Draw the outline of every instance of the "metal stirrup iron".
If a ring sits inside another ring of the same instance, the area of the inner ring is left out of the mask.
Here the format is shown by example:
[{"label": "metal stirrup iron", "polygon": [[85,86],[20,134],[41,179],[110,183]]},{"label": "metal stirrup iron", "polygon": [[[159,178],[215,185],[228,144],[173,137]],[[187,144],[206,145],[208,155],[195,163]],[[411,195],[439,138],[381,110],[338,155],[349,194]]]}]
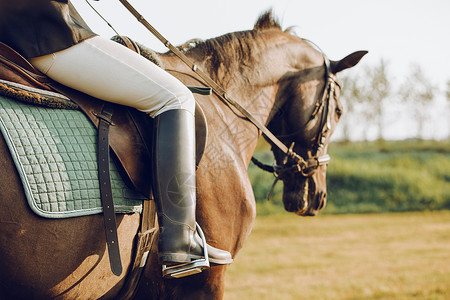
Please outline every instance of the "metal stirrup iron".
[{"label": "metal stirrup iron", "polygon": [[206,239],[202,230],[196,222],[196,227],[202,240],[204,254],[204,258],[193,261],[189,263],[185,263],[179,264],[172,266],[162,265],[162,273],[164,278],[179,278],[196,274],[201,273],[202,271],[210,268]]}]

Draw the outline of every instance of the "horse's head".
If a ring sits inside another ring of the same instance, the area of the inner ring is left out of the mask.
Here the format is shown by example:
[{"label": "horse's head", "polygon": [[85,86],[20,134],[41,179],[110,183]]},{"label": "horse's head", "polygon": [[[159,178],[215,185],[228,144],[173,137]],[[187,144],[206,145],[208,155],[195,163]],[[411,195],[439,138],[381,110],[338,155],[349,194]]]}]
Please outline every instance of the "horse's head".
[{"label": "horse's head", "polygon": [[[284,182],[283,201],[286,210],[301,215],[314,215],[325,206],[327,194],[326,183],[326,167],[330,158],[327,154],[327,149],[330,138],[343,112],[343,107],[339,100],[341,87],[336,75],[340,71],[352,67],[357,64],[368,51],[361,51],[351,54],[339,61],[330,61],[321,53],[311,47],[310,49],[311,55],[308,59],[309,63],[305,68],[288,72],[280,81],[277,97],[282,99],[283,106],[278,112],[278,117],[274,117],[268,126],[284,144],[291,147],[288,155],[276,147],[273,148],[276,163],[275,168],[276,177]],[[302,60],[306,60],[303,55]]]},{"label": "horse's head", "polygon": [[[281,26],[273,17],[270,10],[259,17],[253,30],[232,33],[197,44],[186,53],[204,64],[204,67],[219,84],[226,89],[230,95],[236,94],[240,96],[242,106],[254,109],[253,114],[266,122],[268,129],[285,145],[275,145],[279,142],[272,141],[276,164],[274,168],[263,166],[264,170],[274,170],[279,179],[284,182],[283,200],[286,210],[301,215],[314,215],[326,204],[326,165],[328,161],[327,148],[331,136],[343,111],[342,105],[339,101],[340,87],[336,75],[340,71],[355,66],[368,51],[356,52],[339,61],[330,61],[309,42],[295,35],[289,30],[282,30]],[[247,146],[249,158],[254,149]],[[287,150],[286,146],[291,146],[291,151]],[[247,122],[242,123],[250,126]]]}]

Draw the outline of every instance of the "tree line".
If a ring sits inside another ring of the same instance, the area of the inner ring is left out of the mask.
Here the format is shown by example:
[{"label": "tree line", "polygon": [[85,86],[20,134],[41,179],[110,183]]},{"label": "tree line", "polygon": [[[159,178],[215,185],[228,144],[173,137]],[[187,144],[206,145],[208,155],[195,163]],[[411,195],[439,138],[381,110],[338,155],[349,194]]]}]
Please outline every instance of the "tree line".
[{"label": "tree line", "polygon": [[[341,99],[345,107],[345,114],[340,123],[341,140],[347,141],[351,140],[356,126],[371,127],[375,132],[375,139],[380,140],[385,139],[386,131],[395,120],[395,116],[387,116],[392,107],[400,107],[402,112],[414,121],[416,130],[415,138],[425,139],[427,135],[426,125],[436,113],[442,114],[441,108],[436,111],[436,99],[441,96],[443,91],[425,75],[420,65],[416,64],[411,65],[409,75],[405,77],[398,87],[394,86],[388,63],[383,59],[374,66],[366,66],[361,72],[341,78],[343,86],[341,93]],[[448,80],[444,95],[446,102],[445,113],[450,116],[450,80]],[[450,122],[447,121],[447,134],[450,139]],[[363,133],[363,139],[368,139],[367,133]]]}]

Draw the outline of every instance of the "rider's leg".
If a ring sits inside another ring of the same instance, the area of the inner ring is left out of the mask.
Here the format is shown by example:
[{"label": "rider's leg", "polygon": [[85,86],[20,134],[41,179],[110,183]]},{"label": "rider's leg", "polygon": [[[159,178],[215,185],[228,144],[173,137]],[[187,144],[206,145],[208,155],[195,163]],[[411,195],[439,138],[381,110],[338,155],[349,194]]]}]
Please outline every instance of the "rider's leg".
[{"label": "rider's leg", "polygon": [[[188,262],[203,257],[202,242],[196,233],[195,210],[196,195],[195,184],[195,123],[194,116],[186,110],[171,110],[155,117],[154,148],[154,191],[157,202],[159,221],[162,225],[159,243],[160,259],[162,263],[179,262]],[[219,264],[226,264],[232,262],[230,253],[208,246],[209,262]]]},{"label": "rider's leg", "polygon": [[96,36],[69,48],[52,54],[30,59],[31,63],[38,69],[56,81],[95,97],[103,100],[133,107],[147,113],[152,117],[172,109],[184,109],[194,113],[195,109],[195,101],[191,93],[182,83],[165,71],[138,54],[117,43],[101,37]]},{"label": "rider's leg", "polygon": [[[154,154],[155,158],[154,189],[161,231],[160,236],[160,259],[163,264],[185,263],[203,257],[202,242],[196,233],[195,210],[195,125],[194,121],[195,101],[190,91],[179,81],[149,61],[119,44],[99,37],[94,37],[65,50],[31,60],[34,66],[54,80],[85,93],[104,100],[133,107],[145,112],[154,117],[157,130],[154,135]],[[229,252],[213,248],[207,245],[211,263],[226,264],[233,261]]]}]

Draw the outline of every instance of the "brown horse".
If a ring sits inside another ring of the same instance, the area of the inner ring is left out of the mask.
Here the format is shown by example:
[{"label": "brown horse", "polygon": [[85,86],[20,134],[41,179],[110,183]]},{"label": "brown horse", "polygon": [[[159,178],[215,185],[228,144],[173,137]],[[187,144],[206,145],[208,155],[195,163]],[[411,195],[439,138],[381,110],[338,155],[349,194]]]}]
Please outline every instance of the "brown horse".
[{"label": "brown horse", "polygon": [[[327,144],[342,112],[339,96],[339,86],[335,84],[337,72],[355,65],[366,52],[357,52],[341,60],[327,64],[323,54],[306,41],[281,28],[269,12],[260,17],[253,30],[233,33],[199,43],[186,51],[186,55],[207,72],[236,99],[288,145],[295,141],[293,150],[305,159],[326,154]],[[102,215],[57,220],[39,218],[27,206],[21,183],[3,137],[0,141],[0,259],[0,299],[106,299],[116,297],[124,283],[126,271],[119,278],[111,273],[105,242]],[[247,172],[247,168],[260,135],[259,130],[233,109],[214,96],[199,96],[198,100],[204,109],[209,123],[208,145],[197,172],[197,216],[210,245],[230,251],[235,257],[250,233],[255,217],[255,201]],[[226,267],[213,267],[208,271],[182,279],[163,280],[154,247],[145,269],[135,297],[141,299],[222,299]],[[301,170],[274,147],[279,173],[284,183],[284,203],[287,210],[302,215],[313,215],[326,204],[325,165],[309,170]],[[139,226],[139,214],[118,215],[117,223],[123,264],[125,271],[130,265],[133,241]],[[172,54],[162,54],[161,58],[166,68],[186,84],[201,85],[201,81]],[[322,105],[325,94],[327,105]]]}]

